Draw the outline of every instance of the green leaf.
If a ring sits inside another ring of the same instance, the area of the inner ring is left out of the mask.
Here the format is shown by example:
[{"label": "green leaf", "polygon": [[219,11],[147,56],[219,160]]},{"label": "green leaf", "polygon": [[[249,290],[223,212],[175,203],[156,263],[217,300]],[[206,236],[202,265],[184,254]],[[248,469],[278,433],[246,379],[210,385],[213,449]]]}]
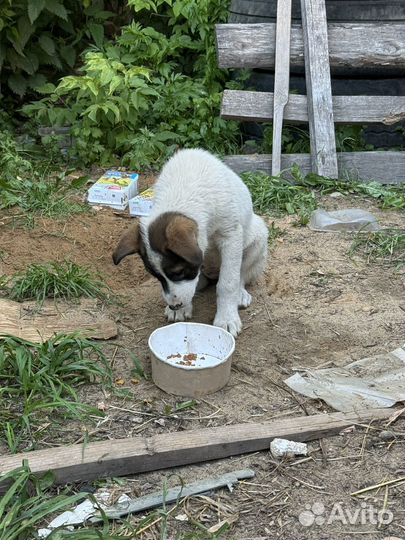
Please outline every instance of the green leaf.
[{"label": "green leaf", "polygon": [[27,87],[27,82],[25,78],[20,74],[13,74],[9,76],[8,81],[8,85],[12,91],[21,97],[25,94]]},{"label": "green leaf", "polygon": [[42,34],[38,40],[39,44],[44,51],[48,54],[51,55],[55,54],[55,50],[56,50],[55,46],[55,42],[48,36],[44,34]]},{"label": "green leaf", "polygon": [[27,82],[27,86],[33,90],[37,90],[37,88],[45,86],[47,81],[45,76],[43,74],[37,73],[36,74],[30,77],[29,78]]},{"label": "green leaf", "polygon": [[60,54],[61,56],[71,68],[74,66],[76,61],[76,53],[74,47],[70,46],[65,46],[67,47],[61,47],[60,50]]},{"label": "green leaf", "polygon": [[55,85],[51,83],[47,83],[40,86],[35,87],[35,89],[38,93],[43,94],[49,94],[54,92],[56,87],[55,86]]},{"label": "green leaf", "polygon": [[20,38],[20,44],[21,48],[24,48],[29,39],[35,30],[35,26],[32,25],[27,15],[24,15],[19,18],[17,23],[18,31]]},{"label": "green leaf", "polygon": [[88,25],[89,30],[92,38],[97,46],[97,47],[101,48],[103,44],[104,34],[104,29],[103,25],[92,22],[91,21]]},{"label": "green leaf", "polygon": [[66,8],[57,0],[46,0],[46,9],[50,12],[67,21],[68,20],[68,16]]},{"label": "green leaf", "polygon": [[77,178],[73,179],[70,185],[72,189],[79,189],[87,184],[89,180],[89,176],[85,175]]},{"label": "green leaf", "polygon": [[31,22],[32,24],[36,20],[45,7],[46,0],[29,0],[28,7],[28,15]]}]

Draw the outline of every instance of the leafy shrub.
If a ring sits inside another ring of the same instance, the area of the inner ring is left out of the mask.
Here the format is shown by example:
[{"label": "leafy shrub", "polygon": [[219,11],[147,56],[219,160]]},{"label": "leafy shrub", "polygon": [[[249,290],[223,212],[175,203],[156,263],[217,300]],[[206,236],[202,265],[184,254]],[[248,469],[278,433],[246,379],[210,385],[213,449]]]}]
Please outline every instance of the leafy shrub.
[{"label": "leafy shrub", "polygon": [[[225,153],[233,150],[238,139],[237,123],[222,120],[219,116],[221,93],[225,83],[224,73],[217,68],[214,29],[215,23],[226,20],[228,3],[218,0],[128,0],[128,5],[133,7],[135,20],[123,28],[121,34],[112,42],[105,42],[102,50],[87,50],[80,75],[64,77],[46,98],[25,107],[25,112],[45,124],[56,126],[71,125],[75,143],[74,152],[86,163],[98,161],[105,165],[120,157],[123,164],[136,168],[157,166],[179,146],[202,146],[214,152]],[[143,26],[142,21],[147,20],[155,26]]]},{"label": "leafy shrub", "polygon": [[113,13],[104,9],[105,2],[101,0],[3,0],[0,4],[0,78],[3,94],[9,91],[21,97],[30,89],[41,93],[46,90],[46,83],[50,80],[55,80],[55,76],[71,71],[75,64],[78,55],[88,44],[92,43],[101,48],[104,38],[104,22],[113,17]]}]

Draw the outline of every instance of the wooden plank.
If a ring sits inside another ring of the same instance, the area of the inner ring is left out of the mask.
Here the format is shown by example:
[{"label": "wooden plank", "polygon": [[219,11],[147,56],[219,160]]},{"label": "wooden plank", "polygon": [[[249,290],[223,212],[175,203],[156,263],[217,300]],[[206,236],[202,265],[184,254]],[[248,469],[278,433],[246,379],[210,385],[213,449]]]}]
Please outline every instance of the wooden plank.
[{"label": "wooden plank", "polygon": [[275,60],[275,74],[274,87],[273,120],[272,162],[272,176],[280,174],[282,137],[283,113],[289,97],[289,70],[290,48],[291,12],[291,0],[278,0],[277,5],[276,47]]},{"label": "wooden plank", "polygon": [[[329,59],[331,68],[366,68],[389,67],[394,71],[402,71],[405,67],[405,23],[329,23],[328,28]],[[275,68],[275,45],[276,25],[272,23],[260,23],[258,24],[216,24],[216,37],[219,68]],[[300,25],[292,25],[291,36],[290,66],[296,68],[304,66],[304,53],[302,29]]]},{"label": "wooden plank", "polygon": [[52,469],[58,483],[92,480],[96,478],[127,475],[207,461],[262,450],[268,450],[271,440],[277,437],[298,441],[308,441],[336,434],[346,427],[374,419],[388,418],[392,413],[393,409],[377,409],[354,413],[335,413],[276,420],[266,423],[239,424],[189,431],[160,434],[149,438],[140,437],[53,448],[0,457],[0,473],[4,474],[21,465],[23,460],[27,460],[32,472],[41,474]]},{"label": "wooden plank", "polygon": [[55,334],[79,332],[84,336],[99,339],[109,339],[116,336],[118,332],[116,323],[108,317],[107,313],[101,309],[98,301],[94,299],[83,299],[77,303],[73,303],[61,301],[45,300],[42,306],[38,306],[35,302],[16,302],[6,299],[0,299],[0,334],[10,334],[34,342],[40,342],[48,339]]},{"label": "wooden plank", "polygon": [[[356,21],[405,21],[405,1],[399,0],[327,0],[326,4],[327,16],[328,20],[343,21],[351,22]],[[229,22],[272,22],[271,19],[275,19],[277,6],[275,1],[264,1],[260,2],[249,0],[232,0],[229,10],[230,14]],[[293,0],[292,5],[292,19],[301,20],[300,0]]]},{"label": "wooden plank", "polygon": [[[337,154],[338,162],[339,177],[343,179],[347,177],[365,181],[376,180],[384,184],[397,184],[405,182],[405,152],[395,151],[375,151],[371,152],[345,152]],[[271,155],[266,155],[254,154],[252,155],[239,155],[229,156],[224,159],[225,163],[236,172],[240,173],[248,171],[261,170],[269,174],[271,173]],[[295,164],[299,166],[304,174],[311,172],[311,160],[309,154],[282,154],[281,159],[281,166],[282,170],[286,170],[290,168]]]},{"label": "wooden plank", "polygon": [[[372,123],[381,123],[390,125],[405,119],[405,96],[332,96],[333,112],[335,123],[363,124]],[[226,119],[231,119],[243,121],[267,122],[273,119],[273,94],[268,92],[225,90],[223,96],[221,111],[221,116]],[[307,97],[303,95],[290,94],[288,102],[284,110],[284,121],[308,123]]]},{"label": "wooden plank", "polygon": [[325,0],[301,0],[301,6],[307,94],[308,115],[310,136],[311,160],[313,173],[333,178],[338,178],[338,169],[336,153],[336,145],[333,113],[327,27]]}]

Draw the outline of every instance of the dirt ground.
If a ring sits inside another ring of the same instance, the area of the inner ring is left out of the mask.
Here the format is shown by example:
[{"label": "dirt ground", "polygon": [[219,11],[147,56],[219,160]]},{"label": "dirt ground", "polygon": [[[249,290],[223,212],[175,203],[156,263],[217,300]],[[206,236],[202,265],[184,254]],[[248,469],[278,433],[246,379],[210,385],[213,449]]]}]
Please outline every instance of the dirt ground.
[{"label": "dirt ground", "polygon": [[[62,437],[49,430],[41,447],[83,441],[83,429],[88,429],[90,441],[161,433],[246,422],[264,422],[269,420],[332,411],[325,403],[293,394],[282,382],[298,368],[339,365],[396,348],[404,343],[404,297],[403,268],[367,262],[360,257],[349,258],[350,236],[315,232],[292,226],[293,218],[271,219],[286,232],[273,243],[267,271],[261,282],[250,289],[255,299],[249,308],[241,312],[244,328],[238,340],[229,384],[221,391],[197,402],[193,408],[173,413],[173,409],[180,400],[163,393],[149,380],[140,380],[135,387],[131,380],[132,361],[127,351],[110,346],[109,352],[116,379],[136,393],[133,399],[122,399],[95,387],[86,388],[82,395],[89,403],[105,405],[106,418],[97,425],[80,426],[75,423],[67,424]],[[310,458],[276,462],[268,451],[203,464],[139,475],[113,488],[134,497],[161,490],[164,479],[174,472],[187,482],[246,467],[255,470],[255,479],[238,484],[232,493],[220,489],[208,498],[193,497],[172,512],[168,525],[170,536],[198,531],[194,519],[208,528],[230,515],[235,522],[221,537],[238,539],[259,538],[318,539],[335,537],[373,539],[405,536],[404,483],[368,492],[362,498],[350,496],[352,492],[364,487],[405,476],[405,422],[401,417],[389,429],[395,433],[390,441],[378,436],[385,429],[384,422],[372,423],[367,429],[359,426],[337,436],[310,443]],[[13,229],[7,215],[0,216],[2,257],[0,272],[9,274],[33,262],[69,259],[100,271],[123,303],[107,307],[119,325],[119,336],[112,344],[122,345],[136,355],[150,373],[147,337],[157,327],[166,324],[159,284],[146,273],[138,257],[129,257],[116,268],[111,262],[111,252],[122,231],[130,225],[130,219],[119,216],[108,208],[72,217],[66,222],[39,220],[34,230]],[[337,198],[325,197],[321,204],[328,209],[358,207],[372,210],[383,226],[403,226],[403,216],[398,212],[383,212],[364,198],[343,197]],[[194,321],[212,323],[215,310],[215,289],[200,293],[194,304]],[[366,511],[371,507],[377,512],[386,507],[385,524],[377,525]],[[143,533],[144,538],[160,538],[158,522]],[[356,510],[364,512],[356,519],[348,519]],[[178,483],[178,478],[169,478],[169,484]]]}]

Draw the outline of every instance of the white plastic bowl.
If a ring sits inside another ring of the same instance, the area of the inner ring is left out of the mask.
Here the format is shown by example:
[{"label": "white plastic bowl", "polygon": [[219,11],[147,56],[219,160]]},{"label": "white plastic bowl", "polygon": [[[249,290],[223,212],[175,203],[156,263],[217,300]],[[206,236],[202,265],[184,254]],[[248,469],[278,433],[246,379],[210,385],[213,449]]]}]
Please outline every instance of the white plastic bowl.
[{"label": "white plastic bowl", "polygon": [[235,341],[232,335],[223,329],[205,324],[180,322],[159,328],[150,335],[148,344],[152,354],[152,377],[155,384],[164,391],[176,395],[197,398],[217,391],[227,384],[229,380],[231,367],[231,360],[235,347]]}]

